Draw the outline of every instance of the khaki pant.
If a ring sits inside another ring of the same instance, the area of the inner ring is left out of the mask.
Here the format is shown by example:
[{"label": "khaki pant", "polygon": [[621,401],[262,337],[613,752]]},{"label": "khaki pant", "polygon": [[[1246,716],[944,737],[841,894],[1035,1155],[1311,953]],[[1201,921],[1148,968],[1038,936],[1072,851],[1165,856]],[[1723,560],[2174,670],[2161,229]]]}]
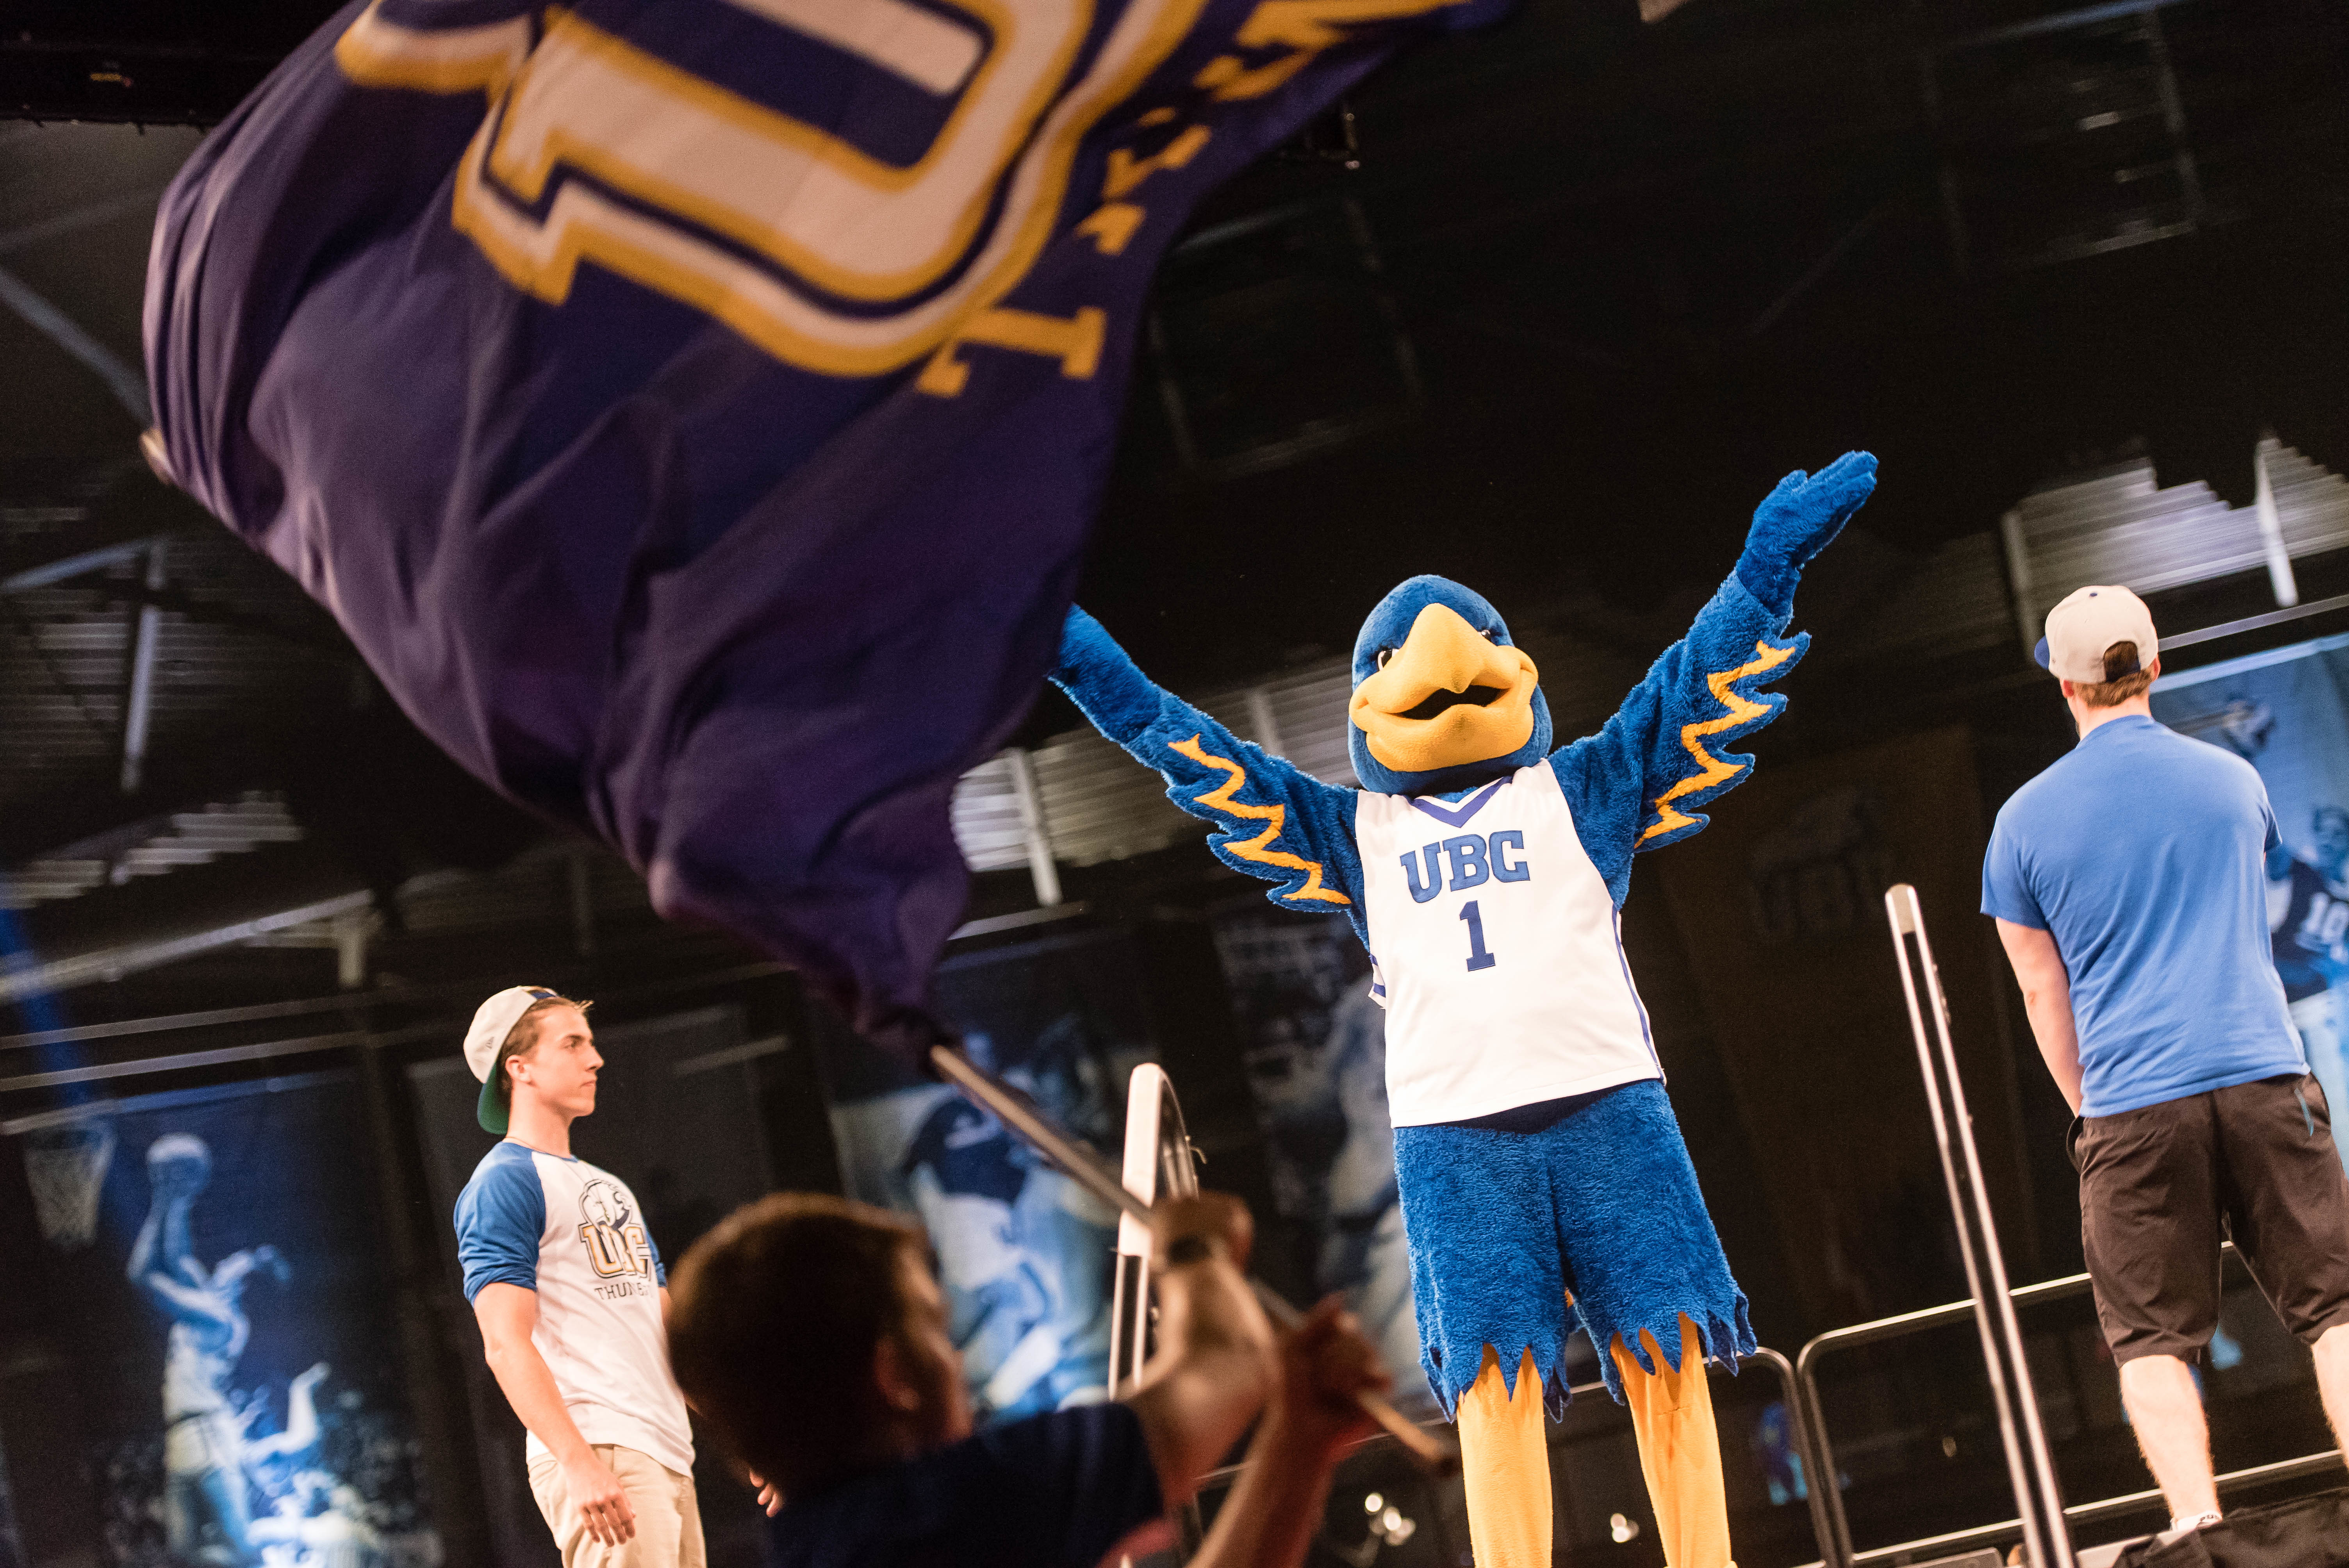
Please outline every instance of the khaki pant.
[{"label": "khaki pant", "polygon": [[588,1533],[582,1517],[567,1497],[561,1467],[551,1454],[540,1454],[529,1465],[529,1480],[538,1506],[554,1534],[565,1568],[706,1568],[705,1546],[693,1480],[628,1448],[595,1444],[592,1450],[616,1475],[625,1490],[634,1518],[635,1534],[617,1547],[596,1542]]}]

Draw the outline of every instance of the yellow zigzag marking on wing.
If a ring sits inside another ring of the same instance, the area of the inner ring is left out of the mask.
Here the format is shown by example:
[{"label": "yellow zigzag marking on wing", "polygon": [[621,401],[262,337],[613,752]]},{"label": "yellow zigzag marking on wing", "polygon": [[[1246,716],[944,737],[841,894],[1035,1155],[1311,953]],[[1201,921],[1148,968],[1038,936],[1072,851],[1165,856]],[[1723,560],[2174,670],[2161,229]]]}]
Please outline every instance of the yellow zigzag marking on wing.
[{"label": "yellow zigzag marking on wing", "polygon": [[1675,800],[1734,778],[1744,767],[1729,763],[1713,755],[1705,743],[1706,739],[1768,713],[1768,707],[1734,691],[1737,682],[1772,670],[1793,656],[1793,645],[1774,649],[1765,642],[1756,642],[1756,659],[1734,670],[1711,674],[1706,680],[1712,695],[1726,711],[1721,717],[1684,725],[1680,734],[1682,745],[1695,761],[1699,771],[1677,783],[1654,802],[1659,819],[1640,834],[1639,842],[1695,824],[1696,819],[1672,806]]},{"label": "yellow zigzag marking on wing", "polygon": [[1280,896],[1289,900],[1312,899],[1347,906],[1352,901],[1342,893],[1322,887],[1322,865],[1290,853],[1264,847],[1278,837],[1285,823],[1286,807],[1279,805],[1259,805],[1239,803],[1233,797],[1246,781],[1246,771],[1239,763],[1205,752],[1196,734],[1187,741],[1171,743],[1174,751],[1204,765],[1226,771],[1230,776],[1214,791],[1193,797],[1195,803],[1237,818],[1265,821],[1266,826],[1255,838],[1241,842],[1232,836],[1221,847],[1239,859],[1304,872],[1308,877],[1304,887]]}]

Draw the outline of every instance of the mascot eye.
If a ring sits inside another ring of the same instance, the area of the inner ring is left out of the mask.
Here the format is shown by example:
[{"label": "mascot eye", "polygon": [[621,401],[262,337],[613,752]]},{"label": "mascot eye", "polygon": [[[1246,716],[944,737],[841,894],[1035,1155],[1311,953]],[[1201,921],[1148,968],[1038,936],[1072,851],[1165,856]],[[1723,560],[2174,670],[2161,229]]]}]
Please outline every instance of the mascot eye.
[{"label": "mascot eye", "polygon": [[1375,658],[1375,669],[1381,670],[1385,669],[1396,651],[1393,648],[1381,648],[1377,652]]},{"label": "mascot eye", "polygon": [[1488,641],[1497,645],[1497,635],[1493,629],[1485,629],[1480,634]]}]

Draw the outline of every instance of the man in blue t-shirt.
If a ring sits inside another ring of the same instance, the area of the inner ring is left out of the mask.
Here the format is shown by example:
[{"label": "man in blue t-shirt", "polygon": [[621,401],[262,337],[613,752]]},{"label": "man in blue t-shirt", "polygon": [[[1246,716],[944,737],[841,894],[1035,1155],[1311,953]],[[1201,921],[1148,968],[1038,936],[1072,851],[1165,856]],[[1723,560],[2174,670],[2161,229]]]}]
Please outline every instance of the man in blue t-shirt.
[{"label": "man in blue t-shirt", "polygon": [[1242,1274],[1250,1232],[1246,1209],[1220,1194],[1163,1205],[1154,1234],[1156,1354],[1139,1386],[1122,1397],[973,1430],[970,1397],[921,1231],[889,1213],[827,1196],[785,1192],[740,1209],[699,1241],[677,1269],[669,1326],[671,1363],[686,1393],[724,1446],[763,1484],[771,1519],[768,1561],[777,1568],[1093,1568],[1121,1552],[1136,1557],[1170,1542],[1166,1511],[1187,1501],[1261,1411],[1247,1467],[1228,1493],[1190,1568],[1297,1568],[1319,1526],[1330,1473],[1342,1449],[1371,1430],[1354,1397],[1388,1384],[1375,1351],[1332,1297],[1277,1341]]},{"label": "man in blue t-shirt", "polygon": [[2050,612],[2037,659],[2057,677],[2081,737],[2076,749],[2016,792],[1999,813],[1983,868],[1983,901],[2016,972],[2036,1042],[2075,1113],[2084,1245],[2099,1314],[2139,1443],[2180,1532],[2219,1519],[2205,1418],[2189,1367],[2217,1327],[2221,1234],[2230,1235],[2283,1322],[2313,1348],[2322,1397],[2338,1440],[2349,1418],[2349,1181],[2334,1151],[2324,1093],[2309,1073],[2271,953],[2265,862],[2280,837],[2261,779],[2247,761],[2157,723],[2147,694],[2160,665],[2150,612],[2126,587],[2082,587]]}]

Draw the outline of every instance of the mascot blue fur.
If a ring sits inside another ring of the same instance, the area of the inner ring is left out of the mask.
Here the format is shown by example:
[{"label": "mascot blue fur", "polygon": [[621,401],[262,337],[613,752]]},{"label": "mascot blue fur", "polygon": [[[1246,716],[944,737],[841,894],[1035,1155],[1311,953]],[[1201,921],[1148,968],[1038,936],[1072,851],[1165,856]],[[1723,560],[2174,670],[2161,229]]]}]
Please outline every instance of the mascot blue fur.
[{"label": "mascot blue fur", "polygon": [[1876,460],[1854,452],[1815,475],[1790,473],[1759,507],[1735,571],[1599,732],[1557,750],[1536,666],[1487,599],[1440,576],[1406,579],[1370,612],[1352,649],[1350,744],[1359,791],[1326,784],[1245,741],[1149,680],[1092,617],[1071,608],[1053,679],[1103,734],[1164,777],[1174,803],[1216,826],[1211,846],[1233,868],[1273,882],[1272,902],[1306,912],[1344,912],[1373,957],[1372,993],[1387,1009],[1389,1096],[1424,1367],[1441,1404],[1459,1422],[1475,1552],[1481,1568],[1549,1568],[1550,1496],[1541,1415],[1564,1413],[1564,1343],[1578,1323],[1589,1332],[1610,1391],[1630,1406],[1670,1568],[1726,1568],[1730,1555],[1717,1442],[1702,1362],[1750,1354],[1756,1345],[1673,1116],[1618,931],[1633,857],[1701,831],[1704,806],[1744,777],[1753,759],[1725,748],[1774,719],[1785,699],[1759,690],[1794,667],[1808,637],[1785,638],[1798,576],[1873,492]]}]

